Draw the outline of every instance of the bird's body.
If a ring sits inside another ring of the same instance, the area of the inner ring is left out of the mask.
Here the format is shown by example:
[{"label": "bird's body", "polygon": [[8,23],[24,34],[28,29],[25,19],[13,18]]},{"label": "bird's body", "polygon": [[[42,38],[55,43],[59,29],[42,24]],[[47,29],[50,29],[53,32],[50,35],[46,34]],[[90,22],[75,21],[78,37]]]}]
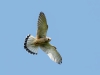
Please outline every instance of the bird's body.
[{"label": "bird's body", "polygon": [[33,43],[36,45],[40,46],[44,44],[49,42],[48,38],[39,38],[41,39],[36,39]]},{"label": "bird's body", "polygon": [[49,43],[51,40],[52,39],[46,36],[48,28],[48,27],[47,23],[46,18],[43,12],[40,12],[38,20],[38,25],[37,23],[38,26],[37,33],[36,37],[32,36],[31,34],[27,36],[25,40],[24,47],[29,53],[33,54],[37,54],[38,53],[38,49],[39,47],[48,55],[50,59],[59,64],[62,63],[62,58],[58,52],[57,51],[55,46],[53,46]]}]

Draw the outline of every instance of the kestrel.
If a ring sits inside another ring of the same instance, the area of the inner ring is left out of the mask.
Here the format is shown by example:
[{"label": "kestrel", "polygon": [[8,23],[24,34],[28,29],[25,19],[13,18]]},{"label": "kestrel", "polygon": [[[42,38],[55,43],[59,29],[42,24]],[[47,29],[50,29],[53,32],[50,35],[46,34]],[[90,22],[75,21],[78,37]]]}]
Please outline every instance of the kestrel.
[{"label": "kestrel", "polygon": [[37,54],[38,53],[38,49],[40,46],[40,50],[41,49],[48,55],[51,60],[59,64],[63,63],[62,62],[62,58],[60,54],[58,52],[55,46],[54,46],[49,43],[51,40],[52,39],[46,36],[48,28],[47,21],[44,13],[42,12],[40,12],[37,25],[38,29],[37,28],[37,33],[36,37],[35,37],[30,34],[25,38],[24,48],[27,49],[25,50],[32,54]]}]

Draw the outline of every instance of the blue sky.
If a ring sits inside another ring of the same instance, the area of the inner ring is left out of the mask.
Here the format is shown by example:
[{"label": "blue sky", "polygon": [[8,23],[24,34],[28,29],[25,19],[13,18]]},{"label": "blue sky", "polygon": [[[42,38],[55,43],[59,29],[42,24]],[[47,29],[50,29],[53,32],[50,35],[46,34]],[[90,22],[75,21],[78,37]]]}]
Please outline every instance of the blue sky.
[{"label": "blue sky", "polygon": [[[0,35],[1,33],[0,42],[1,45],[0,50],[0,75],[100,75],[100,0],[47,0],[1,0],[0,3]],[[38,54],[39,55],[32,55],[25,51],[24,47],[23,46],[25,37],[29,34],[36,36],[37,24],[38,16],[40,12],[41,10],[45,13],[49,27],[47,35],[52,38],[51,44],[57,47],[58,52],[61,54],[63,60],[61,65],[57,64],[49,59],[49,58],[43,51],[39,49]]]}]

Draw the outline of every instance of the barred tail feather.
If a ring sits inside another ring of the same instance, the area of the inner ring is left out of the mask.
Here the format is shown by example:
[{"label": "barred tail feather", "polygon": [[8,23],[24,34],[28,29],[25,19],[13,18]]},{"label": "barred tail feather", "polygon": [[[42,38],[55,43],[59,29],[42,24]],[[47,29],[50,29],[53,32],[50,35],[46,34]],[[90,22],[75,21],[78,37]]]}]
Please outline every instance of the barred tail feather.
[{"label": "barred tail feather", "polygon": [[33,44],[35,40],[35,37],[29,34],[25,39],[24,46],[24,47],[26,50],[27,51],[32,54],[37,54],[38,52],[38,46],[36,46]]}]

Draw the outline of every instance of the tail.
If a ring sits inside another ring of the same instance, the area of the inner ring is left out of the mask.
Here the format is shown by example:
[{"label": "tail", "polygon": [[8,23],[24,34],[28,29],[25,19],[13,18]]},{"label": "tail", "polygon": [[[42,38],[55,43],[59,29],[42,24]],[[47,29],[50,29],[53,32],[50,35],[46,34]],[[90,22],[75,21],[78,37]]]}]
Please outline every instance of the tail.
[{"label": "tail", "polygon": [[24,47],[26,50],[27,51],[32,54],[37,54],[38,52],[38,46],[36,46],[33,44],[35,40],[35,37],[29,34],[25,39],[24,46]]}]

